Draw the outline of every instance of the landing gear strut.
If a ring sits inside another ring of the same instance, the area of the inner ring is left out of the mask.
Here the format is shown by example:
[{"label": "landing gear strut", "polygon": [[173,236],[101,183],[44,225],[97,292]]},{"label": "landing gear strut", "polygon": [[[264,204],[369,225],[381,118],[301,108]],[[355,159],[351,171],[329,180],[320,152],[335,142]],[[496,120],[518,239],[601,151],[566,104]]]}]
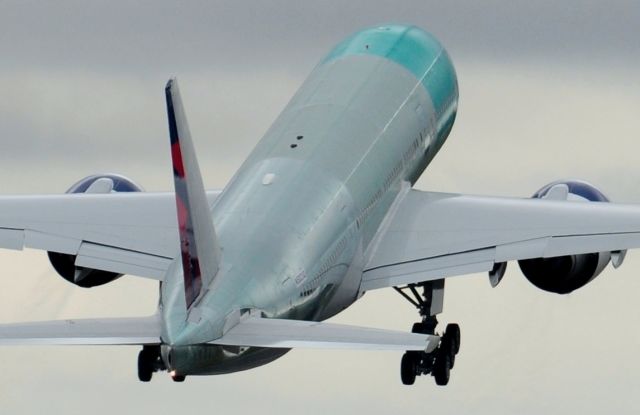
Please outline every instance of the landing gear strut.
[{"label": "landing gear strut", "polygon": [[149,382],[151,379],[154,372],[161,370],[165,370],[165,366],[160,353],[160,346],[143,346],[143,349],[139,352],[138,359],[138,377],[141,382]]},{"label": "landing gear strut", "polygon": [[[441,385],[449,384],[450,371],[454,366],[456,356],[460,349],[460,327],[456,324],[448,324],[437,348],[431,352],[407,351],[403,356],[401,362],[401,379],[404,385],[413,385],[417,376],[431,374],[435,379],[436,384]],[[427,334],[434,335],[438,323],[436,315],[442,312],[442,308],[444,289],[444,280],[438,280],[417,284],[412,284],[402,287],[393,288],[417,308],[422,318],[421,322],[414,323],[412,329],[413,333]],[[422,294],[419,293],[418,288],[422,288]]]}]

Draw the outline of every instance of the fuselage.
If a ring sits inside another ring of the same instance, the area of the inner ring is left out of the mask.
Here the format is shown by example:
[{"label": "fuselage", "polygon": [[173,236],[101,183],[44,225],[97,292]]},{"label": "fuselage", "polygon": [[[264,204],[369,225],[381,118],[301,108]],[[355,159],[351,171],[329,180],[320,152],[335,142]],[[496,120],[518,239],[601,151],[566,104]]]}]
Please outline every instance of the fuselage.
[{"label": "fuselage", "polygon": [[266,363],[283,354],[286,350],[229,348],[203,344],[221,336],[232,317],[249,310],[276,318],[323,320],[345,309],[361,296],[360,283],[367,249],[375,237],[386,214],[407,183],[413,184],[443,144],[454,122],[458,97],[457,81],[450,58],[438,41],[421,29],[411,26],[391,25],[360,31],[339,44],[318,64],[215,202],[212,213],[222,252],[220,269],[212,284],[187,315],[179,260],[171,266],[161,288],[161,311],[165,324],[163,336],[163,357],[169,368],[184,374],[214,374],[246,369]]}]

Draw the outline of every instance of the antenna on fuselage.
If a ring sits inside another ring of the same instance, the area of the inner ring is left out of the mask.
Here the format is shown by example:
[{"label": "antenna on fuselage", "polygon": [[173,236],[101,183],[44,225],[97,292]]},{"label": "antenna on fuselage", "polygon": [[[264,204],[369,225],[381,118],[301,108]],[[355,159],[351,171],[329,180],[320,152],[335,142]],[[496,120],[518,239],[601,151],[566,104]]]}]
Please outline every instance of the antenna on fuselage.
[{"label": "antenna on fuselage", "polygon": [[214,227],[212,214],[206,195],[192,140],[190,134],[176,78],[168,80],[165,90],[169,127],[178,224],[186,306],[188,310],[215,277],[219,268],[221,253]]}]

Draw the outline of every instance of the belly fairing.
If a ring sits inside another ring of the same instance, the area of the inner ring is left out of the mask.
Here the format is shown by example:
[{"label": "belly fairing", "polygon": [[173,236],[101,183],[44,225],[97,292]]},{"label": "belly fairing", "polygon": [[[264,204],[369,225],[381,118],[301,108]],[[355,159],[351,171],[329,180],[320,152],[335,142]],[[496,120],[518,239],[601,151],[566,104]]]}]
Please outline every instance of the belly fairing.
[{"label": "belly fairing", "polygon": [[176,347],[163,346],[161,350],[163,359],[171,370],[184,375],[214,375],[231,373],[250,369],[267,364],[287,353],[291,349],[267,348],[246,348],[229,346],[207,345],[192,345]]}]

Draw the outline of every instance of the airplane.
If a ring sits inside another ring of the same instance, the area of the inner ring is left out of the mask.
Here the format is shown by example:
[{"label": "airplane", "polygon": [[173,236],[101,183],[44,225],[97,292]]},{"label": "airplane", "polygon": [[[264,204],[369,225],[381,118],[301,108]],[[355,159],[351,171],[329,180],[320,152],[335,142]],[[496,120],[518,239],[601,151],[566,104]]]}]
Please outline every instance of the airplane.
[{"label": "airplane", "polygon": [[[117,174],[96,174],[80,180],[63,195],[0,196],[0,247],[7,249],[33,248],[46,251],[54,270],[72,284],[85,288],[99,287],[125,275],[159,280],[159,302],[153,316],[13,323],[0,325],[0,345],[139,345],[138,379],[148,383],[156,371],[167,371],[175,382],[183,382],[187,376],[223,374],[250,369],[272,362],[294,348],[380,350],[401,350],[400,377],[403,384],[413,385],[417,376],[432,375],[437,385],[447,385],[461,342],[459,324],[440,325],[446,277],[487,272],[491,286],[500,284],[509,261],[517,261],[525,277],[540,290],[567,295],[592,281],[611,263],[615,269],[623,263],[627,249],[640,247],[640,206],[611,203],[599,189],[581,180],[561,180],[545,185],[530,198],[491,197],[424,191],[411,188],[447,140],[455,121],[458,102],[458,84],[452,60],[438,39],[416,26],[395,24],[362,29],[340,43],[319,63],[223,190],[205,190],[176,78],[168,80],[165,90],[174,184],[174,192],[146,193],[133,181]],[[359,300],[367,291],[391,287],[416,307],[420,318],[408,333],[324,322]]]}]

